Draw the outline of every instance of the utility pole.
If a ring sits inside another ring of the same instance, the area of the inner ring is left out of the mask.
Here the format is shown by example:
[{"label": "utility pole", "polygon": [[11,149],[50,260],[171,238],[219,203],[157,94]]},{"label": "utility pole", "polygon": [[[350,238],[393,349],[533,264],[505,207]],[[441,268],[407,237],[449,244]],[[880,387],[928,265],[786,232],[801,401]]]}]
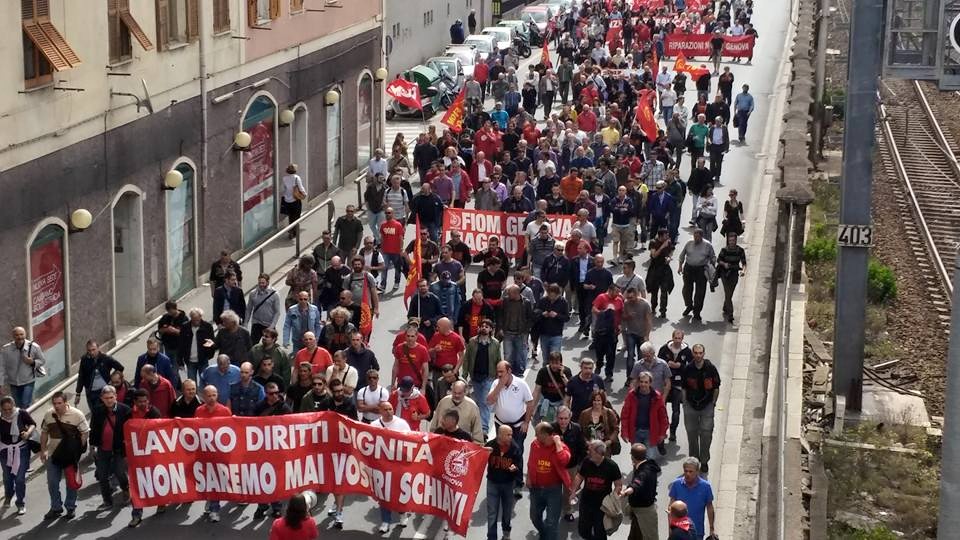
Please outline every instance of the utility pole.
[{"label": "utility pole", "polygon": [[[875,140],[876,106],[876,95],[883,51],[884,0],[854,0],[850,28],[848,63],[848,80],[844,128],[841,190],[840,227],[851,225],[868,230],[871,224],[872,159]],[[835,396],[846,396],[847,409],[861,411],[868,259],[871,236],[867,231],[866,242],[857,242],[853,245],[840,243],[838,252],[835,309],[833,390]]]},{"label": "utility pole", "polygon": [[960,428],[957,419],[960,414],[960,308],[960,255],[960,247],[954,262],[953,281],[953,294],[951,314],[950,341],[948,355],[944,421],[943,426],[941,479],[939,505],[938,528],[938,539],[945,540],[955,535],[960,526],[960,513],[956,512],[960,505],[960,471],[953,465],[960,462]]},{"label": "utility pole", "polygon": [[810,154],[811,161],[815,164],[819,162],[825,122],[824,115],[825,111],[823,101],[825,93],[825,61],[829,30],[829,20],[830,0],[820,0],[820,11],[818,23],[817,42],[815,64],[815,111],[813,117],[813,124]]}]

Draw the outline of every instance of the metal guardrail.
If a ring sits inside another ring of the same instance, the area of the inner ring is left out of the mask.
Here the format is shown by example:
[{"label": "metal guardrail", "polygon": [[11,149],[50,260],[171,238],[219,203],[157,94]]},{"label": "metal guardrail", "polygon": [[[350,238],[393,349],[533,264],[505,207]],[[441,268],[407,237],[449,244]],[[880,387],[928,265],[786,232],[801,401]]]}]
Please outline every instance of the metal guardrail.
[{"label": "metal guardrail", "polygon": [[[295,243],[295,258],[301,253],[301,237],[299,229],[299,225],[325,207],[327,211],[328,229],[335,218],[335,207],[333,199],[328,197],[302,215],[299,219],[285,227],[238,260],[238,264],[252,260],[254,256],[258,257],[260,274],[265,272],[264,250],[296,227],[298,232]],[[161,315],[141,326],[117,342],[107,351],[107,355],[114,355],[117,351],[138,340],[146,333],[154,329],[162,317]],[[47,397],[58,391],[64,391],[76,384],[78,375],[74,374],[69,377],[46,392],[36,400],[27,410],[32,414],[47,402]],[[252,286],[244,292],[249,292],[254,287]],[[289,262],[290,258],[284,262]]]}]

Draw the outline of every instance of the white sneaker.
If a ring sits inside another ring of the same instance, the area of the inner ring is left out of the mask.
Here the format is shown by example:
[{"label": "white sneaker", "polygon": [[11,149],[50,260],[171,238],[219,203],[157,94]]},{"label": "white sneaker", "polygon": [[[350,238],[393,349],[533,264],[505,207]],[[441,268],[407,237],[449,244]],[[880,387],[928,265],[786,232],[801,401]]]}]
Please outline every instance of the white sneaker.
[{"label": "white sneaker", "polygon": [[25,506],[18,506],[17,510],[17,514],[18,516],[22,516],[26,514],[26,510]]},{"label": "white sneaker", "polygon": [[380,525],[379,530],[378,528],[379,533],[384,534],[388,533],[389,529],[389,524],[385,522]]},{"label": "white sneaker", "polygon": [[327,513],[328,516],[332,516],[336,515],[338,511],[336,506],[334,505],[330,507]]},{"label": "white sneaker", "polygon": [[404,513],[399,525],[402,527],[406,527],[409,523],[409,515],[406,513]]},{"label": "white sneaker", "polygon": [[216,523],[220,521],[220,517],[219,512],[210,512],[209,515],[209,521],[213,523]]}]

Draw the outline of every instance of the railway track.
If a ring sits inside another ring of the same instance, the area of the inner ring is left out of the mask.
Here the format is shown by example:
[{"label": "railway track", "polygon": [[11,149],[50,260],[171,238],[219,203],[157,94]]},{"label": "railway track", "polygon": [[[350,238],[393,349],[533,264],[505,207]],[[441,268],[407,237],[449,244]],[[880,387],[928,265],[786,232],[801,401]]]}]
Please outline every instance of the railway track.
[{"label": "railway track", "polygon": [[889,177],[900,178],[899,190],[902,200],[904,233],[913,240],[912,245],[920,271],[929,277],[927,290],[931,307],[936,309],[942,323],[949,324],[950,304],[952,296],[952,274],[957,247],[960,242],[960,167],[952,150],[957,145],[951,135],[941,129],[931,108],[924,87],[916,81],[884,81],[886,91],[880,110],[880,131],[884,144],[878,146]]}]

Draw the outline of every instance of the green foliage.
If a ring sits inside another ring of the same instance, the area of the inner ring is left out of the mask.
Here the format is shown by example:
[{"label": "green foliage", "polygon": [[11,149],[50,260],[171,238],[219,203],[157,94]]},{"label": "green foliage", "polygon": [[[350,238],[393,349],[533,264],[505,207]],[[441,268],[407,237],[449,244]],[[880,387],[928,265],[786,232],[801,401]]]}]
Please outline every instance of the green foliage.
[{"label": "green foliage", "polygon": [[855,531],[850,538],[853,540],[899,540],[897,535],[894,534],[890,529],[885,526],[879,526],[868,531]]},{"label": "green foliage", "polygon": [[877,304],[885,304],[893,300],[897,294],[897,289],[896,276],[891,268],[875,260],[870,260],[868,267],[868,285],[867,296],[870,301]]},{"label": "green foliage", "polygon": [[811,235],[804,246],[804,261],[808,263],[828,262],[835,261],[837,254],[837,244],[835,238],[824,236]]},{"label": "green foliage", "polygon": [[844,116],[846,99],[845,90],[843,87],[829,87],[825,90],[824,101],[824,105],[833,105],[833,114],[836,119],[843,120]]}]

